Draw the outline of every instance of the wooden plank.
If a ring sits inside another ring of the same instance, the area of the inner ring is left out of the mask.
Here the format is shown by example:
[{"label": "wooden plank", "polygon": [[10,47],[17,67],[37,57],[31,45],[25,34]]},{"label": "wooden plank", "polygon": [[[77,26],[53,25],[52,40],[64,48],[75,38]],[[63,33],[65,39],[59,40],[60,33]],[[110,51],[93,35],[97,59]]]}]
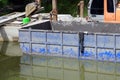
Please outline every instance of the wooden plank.
[{"label": "wooden plank", "polygon": [[5,24],[9,21],[19,17],[25,15],[25,12],[21,12],[23,13],[17,13],[8,17],[9,16],[4,16],[0,17],[0,26]]}]

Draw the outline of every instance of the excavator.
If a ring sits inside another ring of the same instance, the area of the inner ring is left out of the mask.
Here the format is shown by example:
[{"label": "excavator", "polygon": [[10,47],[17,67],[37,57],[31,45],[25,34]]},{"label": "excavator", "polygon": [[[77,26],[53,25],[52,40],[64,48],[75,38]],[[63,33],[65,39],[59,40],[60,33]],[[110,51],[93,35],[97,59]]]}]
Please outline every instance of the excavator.
[{"label": "excavator", "polygon": [[34,2],[27,4],[25,8],[25,19],[24,17],[22,21],[24,25],[25,24],[27,24],[32,20],[30,19],[32,15],[38,13],[43,10],[44,10],[44,7],[41,7],[41,0],[34,0]]},{"label": "excavator", "polygon": [[90,0],[88,4],[88,15],[91,20],[96,21],[110,23],[120,23],[120,1],[118,0]]},{"label": "excavator", "polygon": [[[88,4],[88,16],[91,20],[96,21],[110,23],[120,23],[120,0],[90,0]],[[27,16],[31,15],[35,10],[36,12],[37,5],[33,5],[33,2],[32,5],[30,4],[26,6],[26,16]],[[40,0],[34,0],[38,3],[39,3],[42,1]],[[53,0],[54,3],[56,0]]]},{"label": "excavator", "polygon": [[[23,24],[25,24],[29,23],[30,19],[30,17],[34,14],[38,13],[43,10],[44,10],[44,7],[41,7],[41,0],[34,0],[34,2],[27,4],[25,8],[25,16],[27,17],[23,18]],[[50,20],[54,20],[57,21],[57,0],[52,0],[52,11],[50,13]]]}]

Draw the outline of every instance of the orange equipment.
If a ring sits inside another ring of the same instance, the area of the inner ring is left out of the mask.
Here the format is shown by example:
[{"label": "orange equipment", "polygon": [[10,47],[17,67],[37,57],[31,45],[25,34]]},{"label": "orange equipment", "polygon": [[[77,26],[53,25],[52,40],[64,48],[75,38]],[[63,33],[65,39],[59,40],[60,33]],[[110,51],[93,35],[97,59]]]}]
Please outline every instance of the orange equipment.
[{"label": "orange equipment", "polygon": [[88,16],[93,20],[101,21],[105,22],[116,23],[120,23],[120,5],[119,0],[90,0],[88,6]]},{"label": "orange equipment", "polygon": [[[115,5],[109,4],[109,0],[104,0],[104,21],[107,22],[120,23],[120,3],[118,3]],[[108,8],[112,6],[116,6],[114,7],[116,8],[113,7],[113,10],[112,10]]]}]

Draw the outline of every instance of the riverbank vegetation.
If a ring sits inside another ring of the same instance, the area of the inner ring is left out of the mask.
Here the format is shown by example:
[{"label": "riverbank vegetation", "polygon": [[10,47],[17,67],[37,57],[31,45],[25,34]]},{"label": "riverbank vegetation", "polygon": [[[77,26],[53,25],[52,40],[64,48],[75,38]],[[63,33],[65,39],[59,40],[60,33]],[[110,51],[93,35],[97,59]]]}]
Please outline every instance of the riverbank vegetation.
[{"label": "riverbank vegetation", "polygon": [[[31,2],[35,0],[0,0],[0,12],[3,12],[1,13],[0,14],[1,15],[12,12],[17,11],[24,11],[25,9],[26,4],[30,3]],[[58,13],[63,14],[70,14],[74,16],[76,16],[78,13],[78,9],[77,4],[78,4],[80,0],[57,0]],[[46,9],[42,12],[50,12],[52,8],[52,0],[42,0],[42,6]],[[85,3],[84,10],[84,14],[87,15],[87,11],[86,13],[87,9],[87,5],[89,0],[84,0],[84,5]]]}]

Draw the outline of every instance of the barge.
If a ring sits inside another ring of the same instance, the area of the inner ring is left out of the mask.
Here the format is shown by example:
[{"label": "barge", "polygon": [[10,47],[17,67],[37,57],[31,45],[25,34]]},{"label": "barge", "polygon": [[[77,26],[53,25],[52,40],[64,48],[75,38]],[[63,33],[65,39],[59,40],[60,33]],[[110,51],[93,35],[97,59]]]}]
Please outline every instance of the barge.
[{"label": "barge", "polygon": [[53,22],[44,20],[42,21],[38,21],[31,25],[28,25],[20,29],[19,30],[19,36],[20,48],[22,49],[23,53],[31,55],[31,54],[48,56],[52,56],[65,57],[83,59],[95,60],[106,61],[111,61],[120,62],[120,24],[105,23],[99,22],[94,22],[82,23],[75,21],[61,21]]}]

